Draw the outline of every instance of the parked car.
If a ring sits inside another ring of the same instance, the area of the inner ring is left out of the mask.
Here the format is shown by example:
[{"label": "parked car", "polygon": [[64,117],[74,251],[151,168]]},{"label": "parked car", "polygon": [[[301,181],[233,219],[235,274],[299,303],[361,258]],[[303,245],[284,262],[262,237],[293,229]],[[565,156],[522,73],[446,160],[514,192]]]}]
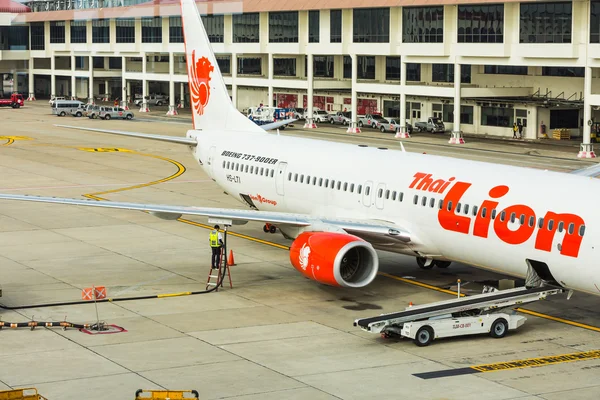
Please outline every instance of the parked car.
[{"label": "parked car", "polygon": [[117,107],[101,107],[99,113],[99,117],[106,120],[115,119],[128,119],[128,120],[132,119],[134,115],[131,111],[124,110],[123,108]]},{"label": "parked car", "polygon": [[[162,106],[163,104],[167,104],[168,100],[168,97],[161,95],[156,95],[154,96],[148,96],[148,98],[146,101],[146,105]],[[140,98],[135,100],[135,105],[137,106],[141,106],[143,102],[143,98]]]},{"label": "parked car", "polygon": [[[387,120],[386,118],[385,122],[378,122],[377,126],[382,133],[389,132],[395,133],[400,126],[400,122],[394,119],[391,119]],[[413,128],[411,124],[405,123],[407,132],[412,135]]]},{"label": "parked car", "polygon": [[367,114],[363,117],[359,117],[358,121],[358,125],[359,127],[368,126],[372,127],[373,129],[377,129],[377,124],[380,122],[386,122],[386,121],[380,114],[376,114],[374,113],[372,114]]},{"label": "parked car", "polygon": [[329,115],[329,122],[332,124],[336,124],[349,125],[352,121],[351,112],[348,111],[344,112],[341,111],[334,114]]},{"label": "parked car", "polygon": [[434,133],[439,132],[445,132],[445,126],[443,122],[442,122],[440,118],[433,117],[429,117],[427,121],[421,121],[415,123],[415,129],[419,132],[425,131]]},{"label": "parked car", "polygon": [[304,119],[304,117],[306,110],[303,108],[294,108],[293,114],[293,118],[296,119]]}]

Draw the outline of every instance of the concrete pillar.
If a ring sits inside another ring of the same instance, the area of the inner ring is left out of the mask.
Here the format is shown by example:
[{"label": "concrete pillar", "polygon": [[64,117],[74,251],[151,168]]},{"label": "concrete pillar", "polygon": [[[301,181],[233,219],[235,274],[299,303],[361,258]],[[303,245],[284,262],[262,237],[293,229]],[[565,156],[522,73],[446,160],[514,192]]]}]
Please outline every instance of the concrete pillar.
[{"label": "concrete pillar", "polygon": [[305,117],[305,123],[304,128],[312,129],[317,128],[313,118],[313,94],[314,62],[314,58],[313,54],[307,54],[307,87],[307,113]]},{"label": "concrete pillar", "polygon": [[589,123],[591,122],[591,107],[590,102],[592,79],[592,68],[588,66],[585,67],[584,84],[584,105],[583,142],[581,145],[578,155],[579,158],[595,158],[596,156],[593,150],[593,146],[591,142],[591,127]]},{"label": "concrete pillar", "polygon": [[56,85],[55,66],[55,58],[54,54],[52,54],[51,59],[51,98],[56,96]]},{"label": "concrete pillar", "polygon": [[71,98],[72,100],[76,100],[77,96],[76,82],[75,69],[75,56],[71,55],[70,59],[71,67]]},{"label": "concrete pillar", "polygon": [[395,138],[410,138],[410,135],[406,126],[406,96],[405,92],[406,84],[406,64],[401,58],[401,62],[400,93],[400,120],[399,122],[400,126],[398,129]]},{"label": "concrete pillar", "polygon": [[[131,94],[131,83],[132,82],[128,81],[126,83],[126,89],[127,93],[126,94],[127,104],[129,103],[133,103],[133,100]],[[127,106],[128,108],[128,105]]]},{"label": "concrete pillar", "polygon": [[177,115],[175,104],[175,93],[174,72],[174,53],[170,51],[169,56],[169,109],[165,115],[170,116]]},{"label": "concrete pillar", "polygon": [[180,108],[184,108],[185,102],[185,97],[184,99],[185,93],[185,87],[184,82],[181,82],[180,85],[180,101],[177,107]]},{"label": "concrete pillar", "polygon": [[109,81],[105,79],[105,92],[103,95],[103,101],[107,102],[110,101],[110,96],[109,83],[110,83]]},{"label": "concrete pillar", "polygon": [[270,107],[274,106],[273,105],[273,84],[274,68],[273,63],[274,65],[273,54],[270,53],[266,56],[268,56],[268,98],[267,105]]},{"label": "concrete pillar", "polygon": [[358,67],[357,58],[356,54],[351,55],[352,69],[351,80],[352,81],[351,88],[351,105],[352,121],[349,126],[347,130],[348,133],[360,133],[361,131],[357,124],[358,117],[357,112],[357,93],[356,89],[357,83],[357,71]]},{"label": "concrete pillar", "polygon": [[94,88],[93,83],[94,85],[93,72],[93,57],[89,55],[88,60],[88,64],[89,62],[88,68],[89,72],[88,85],[88,103],[90,104],[94,104]]},{"label": "concrete pillar", "polygon": [[465,142],[462,136],[460,129],[460,119],[461,97],[461,66],[459,63],[455,63],[454,66],[454,109],[453,113],[454,117],[453,129],[451,137],[449,141],[450,144],[464,144]]},{"label": "concrete pillar", "polygon": [[234,53],[231,56],[231,62],[230,69],[232,77],[232,83],[231,94],[233,106],[237,109],[237,82],[236,84],[237,77],[237,55],[238,54]]},{"label": "concrete pillar", "polygon": [[18,72],[13,70],[12,73],[12,79],[13,83],[12,88],[12,92],[17,92],[18,90]]},{"label": "concrete pillar", "polygon": [[147,60],[146,55],[144,52],[142,55],[142,72],[143,76],[142,85],[142,102],[141,107],[139,111],[142,112],[149,112],[149,110],[146,97],[149,95],[147,94],[148,88],[148,83],[146,79],[147,67]]},{"label": "concrete pillar", "polygon": [[126,77],[126,57],[122,57],[122,70],[121,91],[122,91],[121,96],[121,107],[126,110],[129,110],[128,103],[128,96],[129,82],[127,82]]},{"label": "concrete pillar", "polygon": [[29,93],[27,101],[35,101],[34,78],[33,69],[34,71],[34,62],[33,58],[29,59],[28,67],[29,65],[28,72],[28,91]]}]

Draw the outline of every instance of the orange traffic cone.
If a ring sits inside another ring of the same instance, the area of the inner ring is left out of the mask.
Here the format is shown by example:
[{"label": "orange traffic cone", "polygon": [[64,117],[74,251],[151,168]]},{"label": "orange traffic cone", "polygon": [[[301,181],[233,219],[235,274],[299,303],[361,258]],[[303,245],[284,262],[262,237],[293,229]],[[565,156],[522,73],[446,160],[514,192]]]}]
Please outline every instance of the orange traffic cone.
[{"label": "orange traffic cone", "polygon": [[229,257],[227,263],[228,266],[234,266],[236,265],[234,259],[233,253],[231,249],[229,255]]},{"label": "orange traffic cone", "polygon": [[410,302],[409,303],[409,307],[412,307],[413,305],[412,301]]}]

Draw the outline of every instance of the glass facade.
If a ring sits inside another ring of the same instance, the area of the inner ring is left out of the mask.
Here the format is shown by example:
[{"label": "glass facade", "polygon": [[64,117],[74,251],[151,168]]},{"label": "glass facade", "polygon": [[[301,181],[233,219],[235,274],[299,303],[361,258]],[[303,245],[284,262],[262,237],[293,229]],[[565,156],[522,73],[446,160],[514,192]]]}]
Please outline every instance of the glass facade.
[{"label": "glass facade", "polygon": [[342,11],[338,9],[339,10],[330,10],[330,43],[342,43]]},{"label": "glass facade", "polygon": [[116,43],[135,43],[135,22],[134,18],[116,18]]},{"label": "glass facade", "polygon": [[10,26],[4,26],[0,27],[0,50],[29,50],[29,26],[21,25],[12,25]]},{"label": "glass facade", "polygon": [[205,15],[201,17],[209,39],[211,43],[224,43],[224,15]]},{"label": "glass facade", "polygon": [[513,126],[514,116],[514,109],[506,107],[481,107],[481,125],[489,126],[504,127],[508,128]]},{"label": "glass facade", "polygon": [[399,81],[401,77],[401,61],[400,57],[388,56],[386,59],[386,80],[390,80]]},{"label": "glass facade", "polygon": [[259,13],[249,13],[245,14],[236,14],[232,16],[232,20],[233,28],[232,26],[233,42],[236,43],[258,43],[260,38],[260,24]]},{"label": "glass facade", "polygon": [[389,42],[390,22],[390,8],[369,8],[365,9],[353,9],[353,43],[385,43]]},{"label": "glass facade", "polygon": [[334,56],[314,56],[313,60],[314,62],[314,67],[313,69],[314,77],[333,78],[334,72]]},{"label": "glass facade", "polygon": [[258,57],[239,57],[238,60],[238,74],[249,75],[262,75],[262,58]]},{"label": "glass facade", "polygon": [[[432,82],[443,82],[454,83],[454,64],[432,64]],[[461,64],[461,83],[471,83],[471,65],[467,64]]]},{"label": "glass facade", "polygon": [[162,43],[162,21],[161,17],[141,17],[142,35],[142,43]]},{"label": "glass facade", "polygon": [[30,24],[31,43],[30,41],[31,50],[45,50],[45,35],[44,22],[34,22]]},{"label": "glass facade", "polygon": [[298,11],[289,11],[287,12],[269,12],[269,43],[298,43]]},{"label": "glass facade", "polygon": [[573,77],[584,77],[585,71],[584,67],[542,67],[542,75],[545,76]]},{"label": "glass facade", "polygon": [[521,66],[499,65],[484,65],[484,74],[495,74],[518,75],[528,75],[528,66]]},{"label": "glass facade", "polygon": [[87,43],[87,21],[83,20],[73,20],[70,24],[70,32],[71,36],[70,43]]},{"label": "glass facade", "polygon": [[357,79],[368,79],[372,80],[375,79],[375,56],[357,56],[358,68],[357,75]]},{"label": "glass facade", "polygon": [[65,22],[63,21],[51,21],[50,24],[50,43],[65,43]]},{"label": "glass facade", "polygon": [[551,2],[547,3],[520,3],[520,43],[571,43],[572,29],[572,2]]},{"label": "glass facade", "polygon": [[402,31],[402,41],[405,43],[442,43],[444,31],[443,26],[444,18],[443,7],[439,6],[431,7],[403,7],[402,10]]},{"label": "glass facade", "polygon": [[107,19],[103,19],[99,20],[92,20],[92,43],[109,43],[110,39],[109,20]]},{"label": "glass facade", "polygon": [[457,38],[459,43],[503,43],[504,19],[504,4],[495,4],[493,5],[458,5],[458,36]]},{"label": "glass facade", "polygon": [[274,76],[289,76],[291,77],[296,76],[296,58],[274,58],[273,60]]},{"label": "glass facade", "polygon": [[308,25],[309,23],[308,32],[308,43],[318,43],[320,38],[320,10],[310,10],[308,17]]}]

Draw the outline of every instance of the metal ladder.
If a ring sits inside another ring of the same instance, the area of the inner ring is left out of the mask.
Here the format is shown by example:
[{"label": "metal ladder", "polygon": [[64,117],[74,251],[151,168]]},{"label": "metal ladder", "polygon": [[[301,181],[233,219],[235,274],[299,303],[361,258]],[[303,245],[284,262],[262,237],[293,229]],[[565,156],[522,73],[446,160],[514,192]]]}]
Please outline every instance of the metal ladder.
[{"label": "metal ladder", "polygon": [[[206,291],[212,286],[217,286],[215,291],[218,291],[218,285],[220,281],[220,287],[223,287],[223,281],[226,273],[229,280],[230,288],[233,288],[231,278],[230,269],[227,264],[226,253],[226,247],[222,245],[219,260],[219,267],[215,276],[214,271],[212,268],[212,264],[209,270],[208,277],[206,285]],[[217,281],[215,282],[210,281],[214,278]]]}]

